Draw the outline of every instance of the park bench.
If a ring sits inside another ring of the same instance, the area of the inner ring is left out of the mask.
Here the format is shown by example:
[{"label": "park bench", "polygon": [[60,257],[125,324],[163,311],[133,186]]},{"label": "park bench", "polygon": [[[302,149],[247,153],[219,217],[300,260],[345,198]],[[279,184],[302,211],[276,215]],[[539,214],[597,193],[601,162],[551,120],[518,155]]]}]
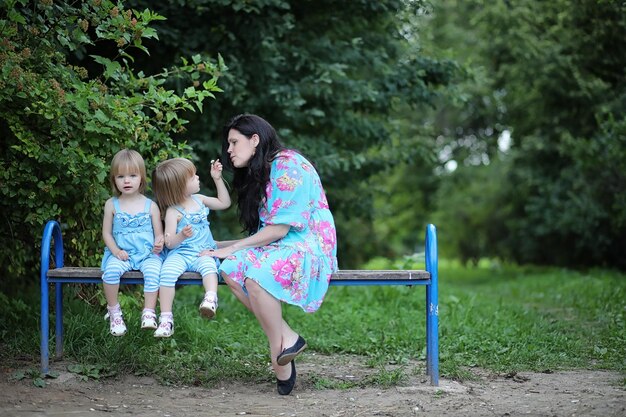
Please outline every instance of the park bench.
[{"label": "park bench", "polygon": [[[426,270],[341,270],[333,274],[330,284],[348,286],[370,286],[393,285],[413,286],[421,285],[426,287],[426,371],[430,378],[431,385],[437,386],[439,377],[438,354],[438,259],[436,229],[434,225],[428,224],[426,230],[426,245],[425,252]],[[51,220],[46,224],[43,234],[41,250],[41,329],[41,371],[47,374],[49,366],[49,288],[52,283],[55,288],[55,343],[56,357],[60,358],[63,353],[63,284],[101,284],[102,271],[96,267],[65,267],[61,228],[58,222]],[[198,273],[185,272],[177,281],[177,285],[202,285],[202,280]],[[138,271],[128,271],[121,277],[121,284],[143,284],[142,274]],[[54,250],[54,267],[50,270],[51,262],[51,250]]]}]

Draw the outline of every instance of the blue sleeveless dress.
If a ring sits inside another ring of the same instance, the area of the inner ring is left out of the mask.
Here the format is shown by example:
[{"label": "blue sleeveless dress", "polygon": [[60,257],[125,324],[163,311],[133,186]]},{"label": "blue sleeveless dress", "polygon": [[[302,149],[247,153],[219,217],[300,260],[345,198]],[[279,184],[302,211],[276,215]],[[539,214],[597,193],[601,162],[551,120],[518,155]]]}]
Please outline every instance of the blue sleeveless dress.
[{"label": "blue sleeveless dress", "polygon": [[[146,198],[144,211],[133,215],[123,212],[120,207],[118,198],[114,196],[113,201],[115,211],[113,222],[112,233],[116,243],[120,249],[125,250],[129,256],[130,270],[139,270],[142,262],[152,254],[154,243],[154,231],[150,211],[152,200]],[[103,271],[106,264],[113,255],[107,247],[105,247],[103,259],[101,265]]]},{"label": "blue sleeveless dress", "polygon": [[194,196],[191,198],[198,204],[199,208],[197,212],[188,212],[179,206],[173,207],[183,215],[177,224],[176,233],[180,233],[185,226],[191,225],[193,231],[193,235],[184,240],[176,247],[167,251],[167,255],[162,267],[160,275],[160,285],[163,287],[169,287],[174,286],[180,275],[186,271],[191,271],[200,273],[203,277],[209,274],[217,274],[217,270],[218,262],[216,258],[205,256],[197,256],[200,252],[206,249],[215,249],[217,246],[210,229],[210,224],[208,220],[209,210],[205,205]]},{"label": "blue sleeveless dress", "polygon": [[210,229],[210,224],[208,217],[210,210],[200,201],[194,196],[191,197],[199,205],[199,210],[194,212],[188,212],[178,205],[174,208],[181,213],[182,217],[177,225],[176,233],[180,233],[182,229],[190,224],[193,230],[193,235],[185,240],[177,247],[168,251],[168,256],[171,254],[181,254],[189,260],[196,260],[198,253],[206,249],[215,249],[217,246]]}]

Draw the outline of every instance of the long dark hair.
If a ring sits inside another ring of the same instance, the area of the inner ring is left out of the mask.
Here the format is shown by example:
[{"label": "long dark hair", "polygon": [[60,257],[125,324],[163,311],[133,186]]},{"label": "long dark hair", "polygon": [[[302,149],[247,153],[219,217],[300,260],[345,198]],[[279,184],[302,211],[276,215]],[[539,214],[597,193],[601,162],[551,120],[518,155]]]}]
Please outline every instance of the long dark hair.
[{"label": "long dark hair", "polygon": [[[285,149],[272,125],[261,117],[251,114],[240,114],[231,119],[225,126],[223,132],[222,155],[222,163],[225,169],[234,172],[233,186],[237,193],[239,218],[243,230],[251,234],[255,233],[259,227],[259,211],[265,198],[266,186],[270,178],[271,164],[279,152]],[[228,137],[230,129],[234,129],[250,139],[254,134],[258,135],[259,141],[254,154],[250,160],[247,167],[237,168],[233,166],[228,154]]]}]

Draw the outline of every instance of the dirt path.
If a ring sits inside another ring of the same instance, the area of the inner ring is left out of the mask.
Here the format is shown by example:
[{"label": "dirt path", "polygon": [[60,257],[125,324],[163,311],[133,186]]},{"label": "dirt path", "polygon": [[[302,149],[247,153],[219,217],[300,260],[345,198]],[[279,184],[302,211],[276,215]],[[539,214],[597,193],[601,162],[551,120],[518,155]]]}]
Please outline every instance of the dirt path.
[{"label": "dirt path", "polygon": [[[268,383],[249,385],[233,383],[211,389],[195,387],[178,387],[164,386],[149,377],[123,376],[101,380],[80,381],[75,374],[63,371],[58,379],[49,379],[47,388],[36,388],[30,380],[10,380],[10,369],[0,369],[0,416],[115,416],[119,415],[176,417],[183,416],[284,416],[288,417],[395,416],[529,416],[626,416],[626,392],[620,383],[623,377],[617,373],[598,371],[573,371],[553,373],[525,373],[514,375],[492,375],[482,372],[477,381],[458,382],[442,379],[439,387],[431,387],[421,371],[399,386],[387,389],[374,387],[339,390],[317,389],[313,385],[320,377],[331,380],[359,380],[377,372],[364,366],[362,358],[346,356],[332,358],[308,353],[298,363],[298,382],[292,395],[284,397],[276,394],[274,386]],[[56,364],[53,369],[60,370]]]}]

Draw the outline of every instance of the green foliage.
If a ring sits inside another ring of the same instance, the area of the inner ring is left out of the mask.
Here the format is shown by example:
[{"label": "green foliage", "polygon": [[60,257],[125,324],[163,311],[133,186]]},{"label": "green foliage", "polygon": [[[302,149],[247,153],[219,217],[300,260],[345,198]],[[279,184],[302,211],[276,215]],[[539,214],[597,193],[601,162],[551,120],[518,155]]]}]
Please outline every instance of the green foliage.
[{"label": "green foliage", "polygon": [[38,370],[32,368],[25,370],[18,370],[13,373],[12,374],[10,379],[18,381],[25,379],[32,379],[33,385],[43,389],[46,385],[46,378],[54,379],[58,377],[59,373],[55,371],[49,372],[47,374],[43,374]]},{"label": "green foliage", "polygon": [[[438,228],[438,240],[441,255],[448,257],[455,256],[464,263],[469,262],[477,264],[480,259],[487,254],[505,259],[515,258],[516,254],[511,252],[516,244],[508,240],[506,223],[511,217],[511,202],[502,192],[507,189],[506,177],[510,169],[510,161],[505,156],[493,160],[489,165],[471,167],[461,166],[452,174],[444,175],[437,193],[437,201],[441,202],[433,219]],[[493,247],[493,242],[507,243],[507,245]]]},{"label": "green foliage", "polygon": [[[507,193],[513,203],[513,212],[522,214],[518,219],[509,219],[509,233],[522,243],[516,258],[523,262],[555,263],[562,265],[609,265],[625,269],[626,265],[621,249],[626,242],[625,207],[622,203],[626,198],[626,150],[626,116],[623,111],[626,98],[626,82],[623,76],[626,63],[626,48],[614,47],[616,40],[626,38],[626,17],[624,5],[617,2],[584,1],[573,7],[567,7],[568,2],[553,2],[549,8],[538,8],[532,4],[514,8],[512,17],[518,20],[533,15],[538,23],[515,28],[498,27],[494,29],[503,34],[502,40],[513,44],[513,39],[520,39],[502,57],[500,66],[495,68],[496,82],[506,83],[509,107],[509,119],[515,137],[519,138],[510,176],[510,187]],[[536,64],[528,67],[528,60]]]},{"label": "green foliage", "polygon": [[376,194],[374,201],[374,240],[380,248],[375,252],[379,256],[395,258],[405,254],[423,251],[425,243],[425,227],[427,223],[433,223],[439,227],[439,223],[431,214],[435,207],[435,196],[440,184],[440,177],[433,174],[435,163],[422,162],[404,163],[395,167],[391,172],[374,177],[371,183],[371,188]]},{"label": "green foliage", "polygon": [[73,373],[77,374],[81,380],[85,381],[89,379],[99,379],[113,376],[117,373],[112,371],[106,366],[102,365],[93,365],[73,364],[68,365],[68,370]]},{"label": "green foliage", "polygon": [[[0,252],[0,262],[4,279],[29,275],[35,271],[43,226],[48,219],[58,219],[64,228],[66,263],[73,265],[96,265],[101,255],[101,218],[104,201],[110,196],[108,181],[109,162],[115,152],[124,147],[133,148],[142,154],[149,170],[160,160],[173,156],[190,154],[189,146],[176,140],[174,135],[183,133],[188,122],[183,113],[202,109],[202,103],[220,89],[216,86],[217,76],[225,69],[222,61],[213,63],[197,55],[177,66],[150,76],[133,69],[134,53],[148,53],[143,40],[157,38],[156,32],[150,25],[165,18],[153,12],[125,9],[121,2],[93,0],[88,2],[6,1],[0,7],[0,133],[2,137],[0,164],[0,207],[5,216],[0,228],[0,245],[11,250]],[[165,82],[172,77],[188,80],[190,86],[180,93],[164,88]],[[97,47],[109,54],[91,54]],[[77,57],[83,57],[84,66],[76,65]]]}]

